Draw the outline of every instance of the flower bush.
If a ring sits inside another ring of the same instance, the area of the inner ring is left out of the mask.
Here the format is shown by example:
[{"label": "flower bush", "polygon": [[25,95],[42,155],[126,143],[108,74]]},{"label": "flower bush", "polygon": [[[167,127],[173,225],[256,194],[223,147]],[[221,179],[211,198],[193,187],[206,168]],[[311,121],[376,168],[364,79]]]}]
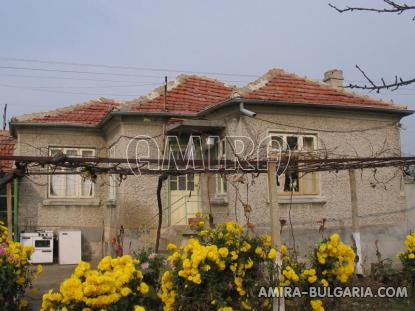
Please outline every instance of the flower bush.
[{"label": "flower bush", "polygon": [[42,306],[41,310],[60,310],[64,311],[71,310],[80,310],[85,311],[100,310],[104,309],[113,311],[120,310],[129,310],[140,311],[145,310],[144,305],[152,305],[147,299],[151,299],[151,291],[155,297],[154,289],[150,287],[147,283],[143,281],[143,275],[141,271],[136,268],[141,263],[127,255],[121,257],[113,258],[109,256],[105,257],[100,261],[96,270],[90,268],[90,264],[82,261],[75,269],[74,273],[61,284],[59,292],[50,291],[43,295]]},{"label": "flower bush", "polygon": [[415,283],[415,233],[411,233],[406,236],[405,245],[406,247],[406,251],[398,253],[398,257],[403,265],[404,275],[407,277],[409,277],[409,281],[413,284]]},{"label": "flower bush", "polygon": [[155,253],[150,250],[143,249],[134,253],[134,257],[141,263],[138,265],[143,275],[143,281],[151,287],[149,288],[155,289],[149,292],[148,298],[146,298],[144,302],[146,307],[148,307],[152,310],[162,310],[163,306],[161,300],[158,298],[157,293],[161,287],[161,276],[168,267],[168,263],[164,255]]},{"label": "flower bush", "polygon": [[[21,310],[27,308],[28,303],[24,298],[26,289],[32,286],[32,279],[37,274],[30,269],[30,264],[28,261],[33,250],[31,247],[25,247],[20,243],[14,242],[8,239],[8,229],[5,227],[3,222],[0,222],[0,304],[0,310]],[[41,266],[38,266],[37,272],[41,273]]]},{"label": "flower bush", "polygon": [[168,258],[172,268],[163,274],[162,279],[161,291],[159,295],[164,304],[164,310],[216,310],[220,311],[243,310],[268,310],[272,306],[269,299],[262,300],[257,298],[260,286],[271,286],[274,269],[274,261],[277,255],[277,251],[271,247],[271,240],[269,236],[259,237],[250,235],[238,224],[234,222],[229,222],[219,225],[214,229],[206,229],[202,220],[197,227],[197,237],[190,239],[183,247],[177,248],[173,243],[168,246],[172,253]]},{"label": "flower bush", "polygon": [[[307,265],[299,263],[292,257],[287,254],[283,256],[282,274],[279,276],[280,286],[297,286],[304,290],[309,290],[310,287],[321,287],[336,286],[347,283],[350,277],[354,272],[355,259],[356,255],[352,247],[342,242],[338,234],[332,234],[329,238],[322,241],[312,250],[310,261]],[[310,306],[312,310],[323,311],[324,309],[322,301],[318,299],[310,300]]]}]

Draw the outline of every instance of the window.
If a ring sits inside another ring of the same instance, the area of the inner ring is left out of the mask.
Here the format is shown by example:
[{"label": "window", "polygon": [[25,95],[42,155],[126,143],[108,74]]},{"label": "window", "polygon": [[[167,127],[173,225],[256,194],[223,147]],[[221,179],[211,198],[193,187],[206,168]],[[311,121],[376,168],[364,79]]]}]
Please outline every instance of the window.
[{"label": "window", "polygon": [[195,185],[194,178],[194,174],[186,174],[188,175],[170,176],[169,181],[170,179],[170,190],[173,191],[194,191],[194,183]]},{"label": "window", "polygon": [[[116,198],[116,188],[118,184],[118,180],[116,175],[115,174],[111,174],[110,176],[109,174],[109,184],[108,199],[111,200],[115,200]],[[115,146],[114,146],[110,148],[108,154],[109,158],[115,158]]]},{"label": "window", "polygon": [[[304,174],[295,169],[291,171],[277,176],[277,185],[279,194],[284,195],[308,195],[316,195],[319,193],[318,178],[318,173],[316,172]],[[283,152],[288,151],[296,153],[300,157],[306,153],[315,151],[317,148],[317,140],[315,135],[280,134],[271,134],[270,145],[270,151],[278,151]]]},{"label": "window", "polygon": [[[79,174],[53,174],[49,176],[48,196],[52,198],[89,198],[94,196],[94,184],[90,180],[82,178]],[[68,148],[52,147],[49,150],[49,154],[52,156],[62,153],[68,156],[75,157],[95,157],[95,149]],[[55,168],[51,167],[52,172],[63,173],[74,172],[74,169],[62,168]]]},{"label": "window", "polygon": [[[216,174],[216,194],[226,194],[227,192],[227,185],[226,176],[225,176],[221,174]],[[217,156],[218,160],[226,159],[226,143],[225,139],[222,139],[218,141]]]}]

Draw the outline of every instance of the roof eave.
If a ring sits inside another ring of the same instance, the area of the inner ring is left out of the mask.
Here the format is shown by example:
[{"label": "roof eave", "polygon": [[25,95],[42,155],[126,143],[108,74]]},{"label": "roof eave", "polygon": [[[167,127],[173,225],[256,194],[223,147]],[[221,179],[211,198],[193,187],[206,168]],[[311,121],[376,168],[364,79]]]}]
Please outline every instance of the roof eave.
[{"label": "roof eave", "polygon": [[236,99],[231,99],[210,107],[200,112],[197,116],[204,116],[208,114],[221,108],[242,102],[255,105],[255,104],[268,105],[287,107],[320,108],[338,110],[364,111],[373,112],[381,112],[385,113],[398,115],[402,117],[412,115],[415,111],[406,109],[397,109],[380,107],[364,106],[349,106],[334,104],[308,103],[289,102],[266,100],[250,99],[238,98],[234,98]]}]

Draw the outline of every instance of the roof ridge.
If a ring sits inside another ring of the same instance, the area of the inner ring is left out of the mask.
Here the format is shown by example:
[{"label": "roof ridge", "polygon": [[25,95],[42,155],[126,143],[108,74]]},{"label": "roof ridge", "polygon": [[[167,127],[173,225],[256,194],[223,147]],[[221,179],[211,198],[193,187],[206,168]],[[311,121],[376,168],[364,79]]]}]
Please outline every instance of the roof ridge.
[{"label": "roof ridge", "polygon": [[321,86],[322,87],[342,93],[346,95],[358,97],[369,100],[381,102],[387,105],[393,105],[401,109],[407,109],[407,106],[398,104],[378,98],[372,97],[368,95],[355,92],[350,90],[346,90],[345,87],[338,87],[332,86],[320,80],[310,78],[307,76],[303,76],[296,73],[287,73],[290,75],[294,76],[294,77],[302,79],[308,82],[315,83]]},{"label": "roof ridge", "polygon": [[[167,81],[167,92],[170,92],[184,83],[188,80],[194,78],[217,83],[229,88],[232,90],[236,89],[236,86],[227,84],[219,80],[210,77],[192,74],[180,74],[173,80]],[[126,110],[128,111],[133,106],[139,105],[147,102],[164,95],[165,86],[166,85],[162,84],[146,94],[134,99],[125,102],[125,104],[121,111]]]},{"label": "roof ridge", "polygon": [[269,82],[276,77],[282,75],[289,76],[308,82],[316,84],[326,89],[335,91],[342,94],[355,97],[361,98],[367,100],[375,101],[387,105],[392,105],[399,109],[407,109],[407,106],[405,105],[398,104],[378,98],[373,97],[345,89],[344,87],[340,88],[332,86],[320,80],[310,78],[306,76],[301,75],[292,72],[288,72],[283,69],[279,68],[272,68],[263,75],[258,78],[254,81],[249,83],[245,86],[237,89],[239,95],[243,96],[249,93],[254,92],[265,86]]},{"label": "roof ridge", "polygon": [[32,120],[38,118],[49,116],[53,116],[61,114],[61,113],[70,112],[76,109],[90,106],[91,105],[99,103],[108,103],[121,104],[121,105],[125,103],[124,101],[120,101],[103,97],[98,97],[100,98],[94,99],[88,100],[88,101],[59,108],[43,112],[38,112],[20,115],[15,117],[15,120],[19,122],[24,121]]},{"label": "roof ridge", "polygon": [[284,74],[288,74],[284,69],[278,68],[270,68],[266,73],[259,77],[255,80],[242,87],[241,87],[236,90],[238,94],[242,96],[249,93],[257,90],[263,87],[270,81],[275,77],[278,75]]}]

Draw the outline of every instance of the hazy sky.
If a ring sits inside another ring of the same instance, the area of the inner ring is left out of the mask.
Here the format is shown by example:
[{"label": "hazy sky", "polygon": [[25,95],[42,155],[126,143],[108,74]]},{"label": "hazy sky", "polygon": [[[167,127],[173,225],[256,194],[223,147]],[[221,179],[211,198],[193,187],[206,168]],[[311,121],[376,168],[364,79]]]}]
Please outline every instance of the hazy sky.
[{"label": "hazy sky", "polygon": [[[26,59],[129,66],[204,72],[228,73],[237,75],[214,75],[217,79],[234,84],[241,85],[254,79],[251,75],[260,76],[270,68],[276,67],[320,80],[325,70],[335,68],[343,69],[347,83],[362,81],[363,78],[354,66],[359,63],[373,79],[392,78],[397,74],[407,79],[415,77],[415,23],[412,19],[413,15],[405,14],[399,16],[364,13],[339,14],[327,5],[328,0],[276,1],[245,1],[241,0],[177,1],[102,1],[75,0],[67,1],[46,0],[40,1],[0,1],[0,104],[8,103],[9,116],[38,111],[44,111],[102,96],[120,99],[128,99],[141,96],[161,83],[165,74],[173,80],[177,72],[112,69],[96,67],[14,61],[6,60],[11,57]],[[375,95],[408,106],[415,111],[415,84],[404,89]],[[415,116],[404,118],[404,129],[402,133],[402,149],[415,155]],[[332,0],[338,6],[355,4],[363,1]],[[365,6],[381,4],[380,0],[365,0]]]}]

